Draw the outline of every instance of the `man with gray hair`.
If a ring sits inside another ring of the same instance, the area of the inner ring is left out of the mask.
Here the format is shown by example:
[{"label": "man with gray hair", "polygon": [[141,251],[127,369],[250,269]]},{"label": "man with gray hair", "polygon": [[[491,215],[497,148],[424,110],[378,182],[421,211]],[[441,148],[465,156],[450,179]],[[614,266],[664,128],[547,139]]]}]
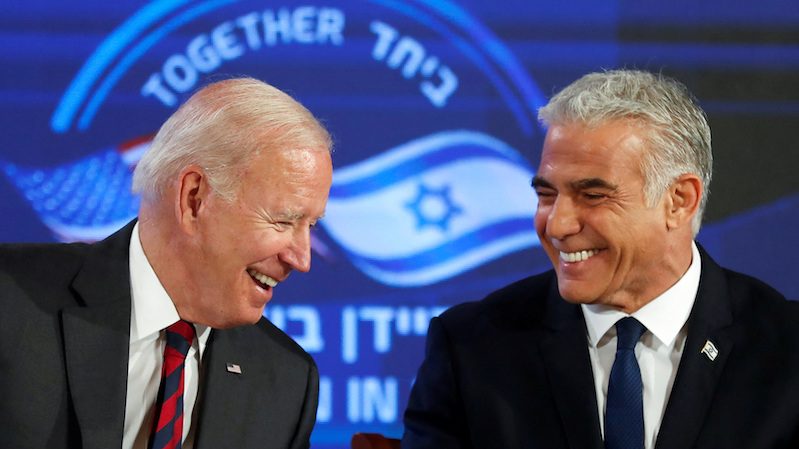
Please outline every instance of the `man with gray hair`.
[{"label": "man with gray hair", "polygon": [[539,198],[534,225],[554,270],[513,283],[478,302],[456,306],[430,322],[425,360],[419,370],[405,414],[404,448],[684,449],[689,448],[799,448],[799,309],[776,291],[756,279],[721,268],[694,242],[707,199],[712,170],[710,131],[705,115],[683,84],[664,76],[640,71],[618,70],[586,75],[558,93],[538,114],[548,129],[533,186]]},{"label": "man with gray hair", "polygon": [[306,272],[310,269],[310,230],[324,212],[332,180],[331,137],[307,109],[278,89],[254,79],[242,78],[212,83],[195,94],[165,122],[135,170],[133,189],[142,195],[139,218],[97,244],[39,245],[5,245],[0,248],[0,377],[0,448],[120,448],[129,449],[308,448],[317,408],[318,372],[313,360],[290,338],[261,316],[276,287],[294,270]]}]

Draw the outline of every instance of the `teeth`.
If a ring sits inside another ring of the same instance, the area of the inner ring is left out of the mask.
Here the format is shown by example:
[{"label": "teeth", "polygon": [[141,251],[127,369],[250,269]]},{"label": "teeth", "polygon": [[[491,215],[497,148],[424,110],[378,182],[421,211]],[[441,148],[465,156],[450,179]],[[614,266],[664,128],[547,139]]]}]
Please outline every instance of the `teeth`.
[{"label": "teeth", "polygon": [[274,288],[278,283],[278,281],[253,269],[248,269],[248,274],[262,284]]},{"label": "teeth", "polygon": [[593,249],[591,250],[585,250],[569,253],[564,252],[560,252],[560,257],[562,261],[569,262],[577,262],[584,261],[598,253],[598,250]]}]

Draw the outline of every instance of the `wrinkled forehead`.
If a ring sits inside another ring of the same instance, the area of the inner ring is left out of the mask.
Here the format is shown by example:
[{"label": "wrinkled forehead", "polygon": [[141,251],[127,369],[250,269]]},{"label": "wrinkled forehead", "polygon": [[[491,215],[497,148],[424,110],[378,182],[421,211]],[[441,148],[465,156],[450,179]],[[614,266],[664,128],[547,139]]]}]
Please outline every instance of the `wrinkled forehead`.
[{"label": "wrinkled forehead", "polygon": [[569,177],[602,178],[604,173],[613,173],[617,175],[641,175],[643,158],[648,144],[647,130],[627,121],[612,121],[597,127],[591,127],[578,123],[551,126],[547,132],[537,173],[545,179],[560,175],[568,175]]},{"label": "wrinkled forehead", "polygon": [[[323,148],[312,149],[301,148],[277,151],[267,151],[253,158],[242,173],[238,192],[242,195],[259,198],[265,196],[279,196],[289,197],[296,196],[307,197],[326,196],[332,181],[332,165],[330,153]],[[247,195],[248,191],[254,195]]]}]

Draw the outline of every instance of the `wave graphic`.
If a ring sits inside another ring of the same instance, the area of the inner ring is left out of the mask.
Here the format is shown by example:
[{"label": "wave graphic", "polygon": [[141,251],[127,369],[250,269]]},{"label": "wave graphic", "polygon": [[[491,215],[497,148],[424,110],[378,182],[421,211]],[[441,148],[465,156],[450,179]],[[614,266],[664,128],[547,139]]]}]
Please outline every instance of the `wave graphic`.
[{"label": "wave graphic", "polygon": [[442,281],[515,251],[538,245],[532,222],[537,200],[529,186],[533,172],[528,163],[516,150],[498,139],[483,133],[464,130],[451,130],[437,133],[408,142],[367,160],[335,171],[329,200],[322,225],[329,236],[341,246],[355,265],[373,279],[390,286],[409,287],[422,286]]},{"label": "wave graphic", "polygon": [[49,227],[60,241],[94,241],[102,239],[121,227],[136,216],[139,208],[139,198],[130,192],[133,168],[143,152],[149,147],[150,141],[148,137],[135,140],[97,152],[82,159],[53,168],[27,168],[8,163],[0,164],[2,170],[20,192],[26,198],[45,225]]},{"label": "wave graphic", "polygon": [[[536,203],[529,184],[533,173],[527,162],[517,151],[494,137],[479,132],[456,130],[437,133],[408,142],[359,163],[336,170],[325,217],[321,224],[327,235],[342,248],[352,263],[367,275],[386,285],[408,287],[427,285],[447,279],[515,251],[539,244],[531,223]],[[102,239],[137,216],[140,200],[130,190],[133,168],[151,143],[149,135],[102,150],[77,161],[50,168],[30,168],[0,162],[0,168],[32,206],[43,222],[60,241],[94,241]],[[331,256],[324,242],[314,236],[312,244],[313,250],[330,261]]]}]

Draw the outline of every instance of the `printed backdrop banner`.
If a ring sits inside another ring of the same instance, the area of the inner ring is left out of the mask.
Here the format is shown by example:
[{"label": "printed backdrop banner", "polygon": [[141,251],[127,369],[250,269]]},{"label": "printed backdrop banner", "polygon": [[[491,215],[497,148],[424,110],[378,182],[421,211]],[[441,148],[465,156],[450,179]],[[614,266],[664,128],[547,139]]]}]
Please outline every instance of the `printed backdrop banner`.
[{"label": "printed backdrop banner", "polygon": [[314,270],[281,285],[265,314],[316,358],[322,378],[314,448],[346,448],[355,431],[375,431],[399,437],[403,410],[421,357],[429,319],[455,303],[478,299],[504,284],[549,268],[531,224],[537,201],[531,186],[544,134],[535,113],[551,94],[586,72],[617,67],[634,67],[663,72],[681,79],[699,97],[713,128],[716,168],[709,209],[699,241],[723,264],[766,280],[791,298],[799,298],[799,268],[787,255],[799,252],[799,183],[794,172],[799,163],[796,147],[798,123],[799,11],[787,2],[670,2],[509,0],[495,3],[475,0],[333,0],[318,2],[287,0],[230,0],[78,1],[34,0],[4,3],[0,17],[2,40],[0,83],[3,144],[0,149],[0,241],[98,241],[136,217],[140,199],[130,193],[132,171],[163,121],[192,93],[208,82],[242,74],[260,78],[292,94],[323,120],[335,137],[334,178],[326,216],[313,236]]}]

